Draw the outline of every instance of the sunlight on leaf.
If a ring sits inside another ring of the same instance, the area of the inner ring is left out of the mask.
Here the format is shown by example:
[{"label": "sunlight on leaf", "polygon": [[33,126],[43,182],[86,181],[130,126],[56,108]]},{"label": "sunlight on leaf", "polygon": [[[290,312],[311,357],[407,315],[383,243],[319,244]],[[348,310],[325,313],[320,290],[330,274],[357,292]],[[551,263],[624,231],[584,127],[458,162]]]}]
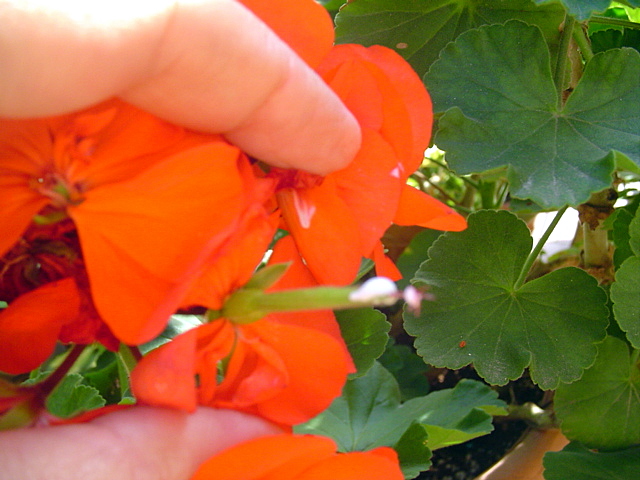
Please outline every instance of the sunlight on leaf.
[{"label": "sunlight on leaf", "polygon": [[467,32],[447,47],[425,77],[425,81],[432,95],[436,112],[445,112],[440,121],[435,143],[445,151],[448,164],[459,174],[476,173],[507,165],[513,195],[519,198],[530,199],[546,208],[576,205],[585,201],[591,193],[605,188],[610,184],[613,167],[613,149],[621,152],[640,165],[640,118],[636,106],[640,101],[640,53],[632,49],[615,49],[598,54],[587,64],[583,77],[562,109],[557,107],[557,95],[551,73],[549,52],[540,29],[517,21],[510,21],[503,25],[492,25]]}]

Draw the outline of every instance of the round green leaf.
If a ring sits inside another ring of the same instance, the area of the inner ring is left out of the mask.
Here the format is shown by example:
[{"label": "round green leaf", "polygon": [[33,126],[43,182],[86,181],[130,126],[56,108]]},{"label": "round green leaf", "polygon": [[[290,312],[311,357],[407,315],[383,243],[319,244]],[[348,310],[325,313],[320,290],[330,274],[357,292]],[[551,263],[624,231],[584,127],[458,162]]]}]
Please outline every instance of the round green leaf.
[{"label": "round green leaf", "polygon": [[434,301],[425,302],[418,317],[405,311],[405,324],[407,332],[416,337],[415,346],[427,364],[455,369],[473,363],[479,374],[492,384],[503,384],[520,377],[526,367],[530,367],[532,379],[543,389],[553,389],[561,382],[569,382],[578,379],[585,368],[592,364],[596,354],[595,344],[603,339],[608,322],[606,295],[595,279],[582,270],[570,267],[558,270],[516,288],[516,283],[532,245],[530,233],[525,223],[507,211],[480,211],[468,217],[469,228],[462,232],[449,232],[440,237],[429,251],[430,259],[423,264],[414,280],[415,284],[428,290],[435,297]]},{"label": "round green leaf", "polygon": [[561,452],[550,452],[546,454],[543,461],[544,467],[544,479],[549,480],[565,480],[569,479],[582,480],[635,480],[640,470],[640,447],[632,448],[614,452],[595,452],[579,444],[571,442]]},{"label": "round green leaf", "polygon": [[422,76],[436,59],[441,49],[464,31],[486,24],[501,23],[513,17],[539,26],[543,31],[547,40],[553,45],[557,43],[559,36],[558,25],[562,22],[564,15],[563,6],[556,4],[538,6],[528,0],[448,0],[360,0],[345,4],[336,17],[336,43],[357,43],[368,46],[373,45],[383,45],[395,50],[411,63],[415,70]]},{"label": "round green leaf", "polygon": [[615,247],[613,258],[615,269],[619,269],[623,262],[628,258],[634,255],[630,241],[630,235],[629,226],[634,217],[634,212],[631,210],[629,205],[616,209],[611,217],[613,217],[611,236]]},{"label": "round green leaf", "polygon": [[597,359],[593,366],[586,371],[581,379],[569,385],[562,385],[557,389],[554,401],[556,415],[561,422],[562,431],[569,439],[578,441],[590,448],[609,450],[624,448],[640,443],[640,366],[638,351],[634,351],[632,356],[625,341],[612,337],[608,337],[599,347]]},{"label": "round green leaf", "polygon": [[[640,348],[640,305],[638,301],[640,297],[640,210],[635,212],[635,216],[628,222],[628,247],[624,242],[624,236],[622,240],[622,250],[628,252],[628,257],[622,263],[616,273],[616,281],[611,287],[611,299],[613,303],[613,311],[620,328],[625,332],[630,343],[636,348]],[[624,231],[624,224],[618,228]],[[614,221],[614,233],[617,226]],[[616,244],[616,253],[619,248]],[[620,233],[617,237],[623,237]],[[619,211],[625,212],[624,208]]]},{"label": "round green leaf", "polygon": [[508,175],[514,197],[530,199],[546,208],[575,205],[586,201],[591,193],[605,188],[610,184],[614,163],[614,150],[621,152],[640,165],[640,120],[636,107],[640,102],[640,53],[632,49],[614,49],[595,55],[585,68],[583,76],[564,106],[558,108],[556,91],[551,74],[549,50],[539,29],[516,20],[502,25],[490,25],[466,32],[446,48],[424,78],[433,98],[435,111],[444,112],[434,142],[447,152],[447,162],[460,174],[480,172],[504,166],[509,166]]},{"label": "round green leaf", "polygon": [[616,281],[611,287],[611,299],[613,303],[613,311],[616,319],[621,329],[627,334],[627,338],[634,347],[640,349],[640,257],[636,256],[626,259],[616,273]]}]

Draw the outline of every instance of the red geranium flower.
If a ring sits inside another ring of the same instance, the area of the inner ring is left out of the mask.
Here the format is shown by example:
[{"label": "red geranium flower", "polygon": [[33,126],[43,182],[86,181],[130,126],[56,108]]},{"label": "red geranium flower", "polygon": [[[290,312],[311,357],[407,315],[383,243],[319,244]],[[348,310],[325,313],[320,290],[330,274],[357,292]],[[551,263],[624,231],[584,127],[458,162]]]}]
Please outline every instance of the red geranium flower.
[{"label": "red geranium flower", "polygon": [[328,438],[318,436],[281,434],[263,437],[245,442],[225,450],[202,464],[191,480],[274,480],[402,480],[404,477],[399,467],[397,455],[393,449],[386,447],[381,447],[365,452],[336,453],[337,448],[335,442]]},{"label": "red geranium flower", "polygon": [[169,124],[119,101],[113,100],[79,113],[38,120],[3,120],[0,125],[0,221],[4,229],[0,244],[0,256],[4,256],[21,238],[34,219],[41,223],[71,218],[77,231],[93,300],[100,315],[118,338],[127,343],[137,344],[155,337],[182,300],[204,263],[233,232],[238,220],[249,206],[246,200],[247,184],[255,181],[243,154],[220,137],[200,135]]},{"label": "red geranium flower", "polygon": [[[139,402],[193,411],[198,404],[239,410],[258,415],[281,424],[292,425],[308,420],[323,410],[340,394],[348,374],[355,370],[332,311],[319,311],[270,314],[252,323],[238,324],[226,318],[220,318],[182,334],[145,356],[132,372],[132,389]],[[247,278],[247,271],[252,273],[266,247],[255,243],[252,250],[246,242],[233,255],[226,255],[215,268],[217,283],[211,278],[199,286],[200,305],[216,309],[221,307],[221,301],[238,287],[238,278]],[[283,279],[275,285],[281,289],[286,289],[293,285],[306,286],[315,284],[302,264],[292,266]],[[225,295],[215,286],[226,285],[229,289]],[[212,286],[210,300],[206,296],[206,284]],[[245,256],[253,259],[253,264],[242,260]],[[288,238],[278,243],[286,247]],[[281,258],[280,247],[276,257]]]},{"label": "red geranium flower", "polygon": [[330,402],[340,394],[348,373],[354,370],[342,338],[328,333],[337,330],[334,317],[329,311],[322,316],[300,314],[297,318],[289,314],[285,316],[271,315],[248,325],[235,325],[227,319],[219,319],[184,333],[145,356],[132,372],[132,390],[140,403],[192,411],[198,404],[239,410],[254,414],[281,424],[292,425],[308,420],[329,406]]},{"label": "red geranium flower", "polygon": [[[446,230],[460,230],[466,227],[466,221],[451,208],[406,184],[407,177],[419,166],[429,142],[432,120],[431,103],[428,95],[416,74],[402,58],[390,50],[382,47],[367,48],[354,45],[341,45],[334,48],[317,69],[360,122],[363,135],[362,147],[349,167],[323,177],[296,170],[272,169],[269,175],[279,180],[277,198],[285,222],[310,270],[321,283],[347,284],[353,281],[363,256],[381,262],[382,254],[381,236],[392,223],[411,224]],[[394,276],[385,263],[382,273]]]}]

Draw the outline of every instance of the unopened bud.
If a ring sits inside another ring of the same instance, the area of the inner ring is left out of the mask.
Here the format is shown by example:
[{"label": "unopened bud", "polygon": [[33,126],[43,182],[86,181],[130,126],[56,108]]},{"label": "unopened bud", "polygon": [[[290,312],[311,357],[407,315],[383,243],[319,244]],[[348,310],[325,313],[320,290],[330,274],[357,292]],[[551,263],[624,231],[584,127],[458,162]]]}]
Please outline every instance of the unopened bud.
[{"label": "unopened bud", "polygon": [[356,302],[370,305],[389,306],[394,304],[399,299],[399,293],[395,282],[385,277],[373,277],[364,282],[358,289],[349,294],[349,300]]}]

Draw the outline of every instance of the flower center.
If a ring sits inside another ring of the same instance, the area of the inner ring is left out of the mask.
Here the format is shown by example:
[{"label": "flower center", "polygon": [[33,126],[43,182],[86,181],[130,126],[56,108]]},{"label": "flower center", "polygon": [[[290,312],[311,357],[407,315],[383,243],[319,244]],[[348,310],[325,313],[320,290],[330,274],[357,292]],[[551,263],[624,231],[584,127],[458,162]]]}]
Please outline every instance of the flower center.
[{"label": "flower center", "polygon": [[57,209],[63,209],[69,206],[79,205],[84,199],[83,197],[84,189],[81,184],[73,184],[67,180],[64,176],[57,172],[53,171],[47,171],[38,177],[31,180],[31,187],[42,195],[50,199],[50,205]]},{"label": "flower center", "polygon": [[314,174],[293,169],[289,169],[271,168],[270,176],[277,178],[278,182],[278,189],[293,188],[293,189],[306,188],[310,188],[321,185],[324,181],[324,177]]}]

